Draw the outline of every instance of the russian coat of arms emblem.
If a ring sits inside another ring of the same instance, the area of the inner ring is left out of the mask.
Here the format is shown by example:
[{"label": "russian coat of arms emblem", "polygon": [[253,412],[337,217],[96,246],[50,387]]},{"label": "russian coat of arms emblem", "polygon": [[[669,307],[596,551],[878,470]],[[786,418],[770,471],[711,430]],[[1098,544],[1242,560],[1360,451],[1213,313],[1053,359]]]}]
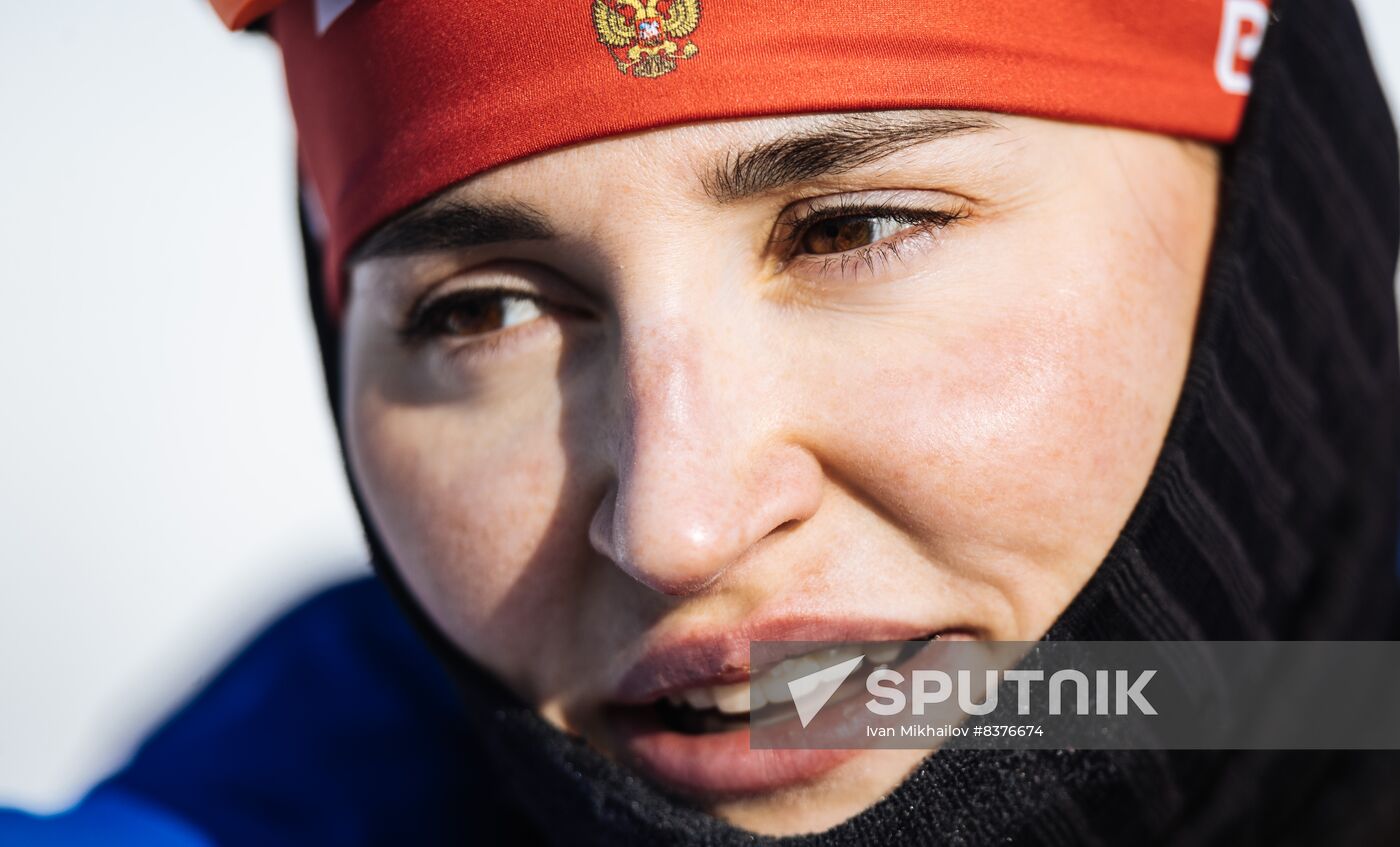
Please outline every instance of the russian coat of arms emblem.
[{"label": "russian coat of arms emblem", "polygon": [[701,9],[700,0],[593,0],[592,15],[599,42],[606,46],[620,73],[640,78],[656,78],[676,70],[680,60],[693,58],[700,50],[691,37],[699,24]]}]

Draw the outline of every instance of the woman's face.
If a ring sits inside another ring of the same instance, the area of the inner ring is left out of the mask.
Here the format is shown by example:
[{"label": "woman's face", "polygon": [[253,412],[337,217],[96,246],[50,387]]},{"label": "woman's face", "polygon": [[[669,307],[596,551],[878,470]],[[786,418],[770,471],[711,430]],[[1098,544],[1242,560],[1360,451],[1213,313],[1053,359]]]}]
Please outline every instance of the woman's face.
[{"label": "woman's face", "polygon": [[553,151],[476,176],[371,236],[353,262],[344,331],[346,423],[351,460],[376,525],[410,588],[442,631],[554,722],[732,823],[770,834],[824,829],[868,806],[903,779],[923,753],[875,750],[829,757],[748,750],[746,729],[690,735],[654,725],[663,695],[736,707],[735,692],[711,684],[744,678],[748,640],[908,640],[932,634],[1002,640],[1038,639],[1096,570],[1143,490],[1183,381],[1216,205],[1216,159],[1211,149],[1158,136],[1024,118],[945,111],[741,120],[651,131]]}]

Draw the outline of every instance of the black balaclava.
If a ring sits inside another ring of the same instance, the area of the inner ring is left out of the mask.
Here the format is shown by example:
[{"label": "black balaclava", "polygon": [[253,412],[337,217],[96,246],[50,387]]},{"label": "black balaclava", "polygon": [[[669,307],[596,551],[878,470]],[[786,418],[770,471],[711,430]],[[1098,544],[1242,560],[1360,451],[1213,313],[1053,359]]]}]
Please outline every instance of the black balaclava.
[{"label": "black balaclava", "polygon": [[[1400,594],[1396,574],[1400,376],[1393,283],[1400,220],[1395,132],[1348,0],[1280,0],[1254,72],[1254,89],[1240,136],[1223,151],[1220,213],[1188,373],[1165,443],[1140,500],[1100,568],[1045,637],[1054,640],[1270,639],[1287,640],[1393,639],[1400,635]],[[817,835],[772,839],[746,833],[680,803],[546,722],[442,637],[406,591],[356,493],[378,573],[460,684],[466,719],[480,739],[479,764],[498,788],[490,795],[461,798],[479,809],[484,831],[514,843],[607,844],[722,844],[779,841],[796,845],[975,844],[1400,844],[1400,754],[1371,752],[943,751],[929,757],[889,796],[845,823]],[[340,424],[339,340],[322,302],[315,242],[305,236],[310,287],[335,417]]]}]

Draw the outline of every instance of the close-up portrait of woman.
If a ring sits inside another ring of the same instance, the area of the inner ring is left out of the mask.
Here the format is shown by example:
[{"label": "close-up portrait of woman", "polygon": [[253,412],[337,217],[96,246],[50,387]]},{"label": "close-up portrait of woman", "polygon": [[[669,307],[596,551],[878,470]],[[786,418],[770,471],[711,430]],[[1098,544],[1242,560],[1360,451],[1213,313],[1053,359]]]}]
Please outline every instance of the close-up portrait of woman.
[{"label": "close-up portrait of woman", "polygon": [[[0,843],[18,845],[913,845],[1400,844],[1399,713],[1363,692],[1330,741],[1284,737],[1284,706],[1221,707],[1223,735],[1136,745],[1106,729],[1089,741],[880,745],[762,742],[775,713],[794,710],[804,731],[830,697],[850,711],[880,689],[860,675],[855,696],[823,668],[856,656],[889,676],[918,648],[1099,643],[1365,643],[1379,657],[1400,641],[1400,351],[1395,290],[1400,198],[1395,126],[1371,57],[1384,37],[1345,0],[982,0],[772,3],[765,0],[216,0],[196,5],[201,29],[273,63],[254,91],[291,121],[276,217],[231,214],[210,240],[227,282],[168,279],[222,298],[266,241],[291,237],[301,282],[272,317],[211,306],[182,338],[219,337],[168,355],[256,359],[262,323],[287,319],[318,353],[320,389],[299,398],[335,437],[361,551],[353,569],[262,601],[250,627],[187,660],[184,682],[122,702],[138,731],[97,723],[108,750],[61,803],[0,793]],[[37,613],[4,632],[15,656],[51,641],[102,642],[122,631],[26,592],[48,554],[34,541],[0,588]],[[74,569],[63,590],[162,607],[194,559],[168,568],[170,583],[125,570],[120,557]],[[88,307],[31,307],[25,322],[118,321],[127,344],[182,314],[179,305],[86,318]],[[202,151],[159,154],[191,182],[254,142],[222,128]],[[59,663],[5,659],[6,687],[44,692]],[[1163,675],[1124,693],[1117,699],[1171,724]],[[175,529],[151,519],[139,558],[184,531],[213,548],[242,530]],[[17,203],[5,229],[17,242],[58,223]],[[36,511],[80,534],[93,508],[59,501]],[[235,201],[208,183],[177,215],[197,219]],[[113,448],[113,475],[163,454],[156,442]],[[278,456],[278,426],[233,434],[217,438]],[[260,496],[297,483],[298,463],[278,460]],[[131,115],[131,131],[159,149],[163,124]],[[795,644],[773,668],[759,663],[757,643]],[[81,381],[116,379],[95,347]],[[12,345],[33,387],[49,366]],[[140,405],[118,389],[95,389],[108,410]],[[1359,676],[1394,671],[1336,648]],[[47,720],[5,717],[16,738]],[[30,388],[4,388],[23,419]],[[160,267],[160,237],[137,268]],[[204,487],[162,495],[198,503]],[[63,224],[73,251],[86,225]],[[314,495],[276,500],[293,511]]]}]

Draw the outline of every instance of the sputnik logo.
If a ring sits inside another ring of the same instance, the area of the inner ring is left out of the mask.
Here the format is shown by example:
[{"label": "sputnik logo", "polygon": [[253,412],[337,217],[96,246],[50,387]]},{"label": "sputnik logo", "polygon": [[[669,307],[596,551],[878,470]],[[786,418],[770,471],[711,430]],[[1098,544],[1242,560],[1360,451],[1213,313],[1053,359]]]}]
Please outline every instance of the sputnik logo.
[{"label": "sputnik logo", "polygon": [[861,663],[865,657],[861,655],[790,681],[788,686],[802,726],[805,729],[839,688]]}]

